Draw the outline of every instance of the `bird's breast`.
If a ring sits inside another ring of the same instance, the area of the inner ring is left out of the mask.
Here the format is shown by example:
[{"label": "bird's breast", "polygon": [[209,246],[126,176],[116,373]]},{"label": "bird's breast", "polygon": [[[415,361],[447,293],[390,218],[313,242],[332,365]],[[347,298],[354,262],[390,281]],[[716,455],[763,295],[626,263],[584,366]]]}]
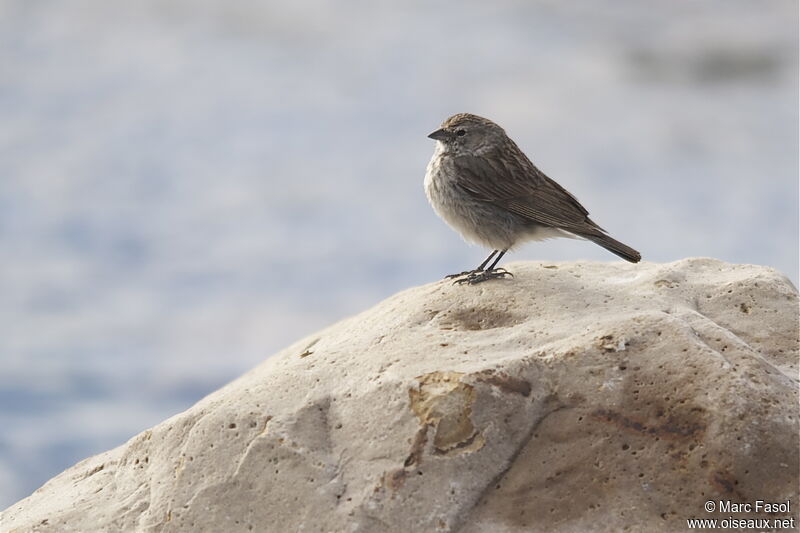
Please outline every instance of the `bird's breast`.
[{"label": "bird's breast", "polygon": [[508,214],[504,213],[495,206],[472,197],[463,187],[459,186],[460,177],[451,157],[435,152],[427,167],[424,184],[427,197],[435,212],[450,226],[463,236],[466,240],[495,249],[507,249],[516,241],[516,233]]},{"label": "bird's breast", "polygon": [[446,215],[440,211],[443,209],[447,210],[453,208],[455,203],[466,200],[461,198],[464,193],[457,185],[458,178],[454,166],[449,158],[441,155],[437,149],[427,166],[424,184],[426,194],[433,207],[439,215],[446,219]]}]

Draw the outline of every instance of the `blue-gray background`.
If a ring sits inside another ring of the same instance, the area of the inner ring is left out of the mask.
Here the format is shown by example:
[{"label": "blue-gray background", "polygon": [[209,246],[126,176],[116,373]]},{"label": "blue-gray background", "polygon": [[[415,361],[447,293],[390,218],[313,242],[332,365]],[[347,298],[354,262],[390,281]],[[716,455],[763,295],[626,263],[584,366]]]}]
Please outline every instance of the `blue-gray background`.
[{"label": "blue-gray background", "polygon": [[[497,120],[540,167],[580,198],[600,224],[654,262],[699,255],[776,267],[798,282],[797,7],[795,0],[556,1],[322,1],[290,2],[186,0],[0,0],[0,508],[6,507],[76,461],[119,444],[140,431],[185,408],[298,337],[366,307],[395,292],[477,264],[486,251],[466,245],[430,211],[421,188],[424,171],[434,145],[425,136],[452,112],[471,111]],[[509,259],[617,260],[589,242],[561,241],[525,246]]]}]

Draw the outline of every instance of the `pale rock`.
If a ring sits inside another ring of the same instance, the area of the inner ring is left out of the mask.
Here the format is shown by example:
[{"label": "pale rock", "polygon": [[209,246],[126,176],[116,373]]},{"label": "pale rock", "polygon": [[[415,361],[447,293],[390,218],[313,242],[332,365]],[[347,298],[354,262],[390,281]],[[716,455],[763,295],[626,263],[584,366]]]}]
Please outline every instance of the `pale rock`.
[{"label": "pale rock", "polygon": [[[798,497],[798,294],[787,278],[769,268],[690,258],[670,264],[572,263],[519,263],[508,265],[516,277],[465,287],[442,281],[401,292],[369,310],[295,343],[232,383],[120,447],[81,462],[0,515],[2,532],[73,532],[456,531],[473,532],[670,531],[687,530],[686,518],[797,517]],[[778,514],[705,512],[705,501],[791,502],[791,512]]]}]

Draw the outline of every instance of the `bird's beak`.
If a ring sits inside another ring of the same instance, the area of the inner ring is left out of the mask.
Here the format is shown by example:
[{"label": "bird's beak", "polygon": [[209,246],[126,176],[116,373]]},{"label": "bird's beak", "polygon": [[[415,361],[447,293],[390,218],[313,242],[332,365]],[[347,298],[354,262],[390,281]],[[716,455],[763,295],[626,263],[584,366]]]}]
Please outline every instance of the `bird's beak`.
[{"label": "bird's beak", "polygon": [[434,139],[435,140],[442,141],[450,137],[450,133],[448,132],[444,129],[439,129],[435,131],[428,135],[428,138]]}]

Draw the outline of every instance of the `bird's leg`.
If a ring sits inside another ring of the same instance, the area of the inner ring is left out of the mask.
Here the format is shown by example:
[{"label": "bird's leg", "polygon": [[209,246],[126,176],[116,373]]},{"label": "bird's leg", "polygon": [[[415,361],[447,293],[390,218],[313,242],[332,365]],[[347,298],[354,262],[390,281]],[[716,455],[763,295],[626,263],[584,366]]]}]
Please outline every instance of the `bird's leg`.
[{"label": "bird's leg", "polygon": [[485,267],[489,262],[498,252],[498,250],[494,250],[487,258],[487,259],[480,264],[476,269],[470,271],[466,271],[456,274],[447,275],[445,278],[448,279],[458,278],[463,276],[470,275],[481,272],[483,272]]},{"label": "bird's leg", "polygon": [[[497,264],[506,252],[508,250],[502,250],[492,263],[490,267],[485,270],[481,269],[470,273],[464,278],[455,280],[454,283],[463,284],[461,283],[475,284],[492,279],[502,278],[506,276],[513,276],[513,274],[502,268],[495,268]],[[492,258],[497,251],[495,251],[480,267],[485,267],[486,263]]]},{"label": "bird's leg", "polygon": [[[492,264],[487,270],[488,272],[492,272],[497,270],[501,270],[505,271],[505,269],[497,269],[495,268],[497,264],[507,251],[507,249],[501,251]],[[490,257],[486,262],[492,257],[490,255]]]},{"label": "bird's leg", "polygon": [[[492,258],[498,253],[498,250],[494,250],[473,272],[479,272],[484,270],[486,265],[487,265]],[[500,253],[500,258],[506,252],[504,251]],[[497,263],[497,259],[493,265]],[[498,259],[499,261],[499,256]]]}]

